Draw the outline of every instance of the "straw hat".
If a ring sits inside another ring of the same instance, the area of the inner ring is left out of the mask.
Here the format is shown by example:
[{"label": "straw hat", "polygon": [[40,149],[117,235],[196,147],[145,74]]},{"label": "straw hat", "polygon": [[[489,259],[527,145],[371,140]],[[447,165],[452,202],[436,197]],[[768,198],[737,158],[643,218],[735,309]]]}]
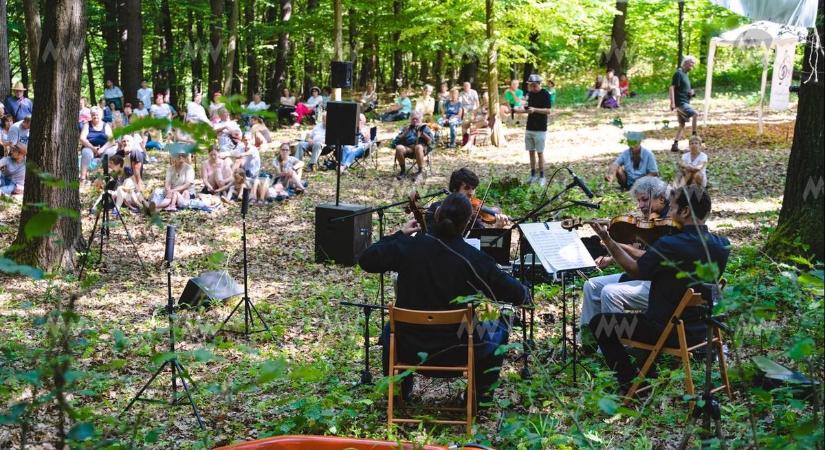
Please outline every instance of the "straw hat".
[{"label": "straw hat", "polygon": [[14,85],[12,89],[12,91],[25,91],[27,90],[24,86],[21,81],[17,81]]}]

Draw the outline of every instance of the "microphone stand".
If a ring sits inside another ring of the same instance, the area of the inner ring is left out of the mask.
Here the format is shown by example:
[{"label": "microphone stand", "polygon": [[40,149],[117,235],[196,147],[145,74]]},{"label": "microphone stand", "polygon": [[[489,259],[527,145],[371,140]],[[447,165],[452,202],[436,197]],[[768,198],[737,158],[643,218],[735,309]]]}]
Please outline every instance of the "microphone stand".
[{"label": "microphone stand", "polygon": [[171,357],[164,362],[131,400],[121,414],[128,412],[136,401],[161,402],[161,401],[140,397],[152,383],[168,366],[171,371],[171,381],[172,393],[171,398],[167,405],[174,406],[181,404],[177,394],[178,379],[179,378],[188,402],[191,407],[200,428],[204,430],[204,425],[198,410],[192,398],[186,379],[189,378],[194,387],[194,383],[186,370],[177,358],[174,327],[176,318],[174,301],[171,289],[171,278],[174,247],[174,226],[167,226],[167,246],[165,262],[167,277],[167,290],[168,296],[166,310],[168,319],[169,337],[169,352]]},{"label": "microphone stand", "polygon": [[388,309],[386,306],[380,305],[375,305],[364,303],[358,303],[345,301],[341,301],[338,305],[358,307],[362,308],[364,313],[364,320],[363,337],[364,341],[363,345],[364,353],[364,368],[361,374],[359,385],[365,385],[373,383],[370,371],[369,342],[370,337],[369,328],[369,321],[370,315],[373,309],[380,309],[382,313]]},{"label": "microphone stand", "polygon": [[[224,331],[242,335],[248,338],[251,334],[263,332],[268,332],[274,341],[274,336],[266,322],[249,297],[248,290],[248,269],[247,246],[246,216],[248,207],[249,195],[249,189],[244,187],[242,197],[242,206],[241,210],[242,222],[243,269],[244,285],[244,297],[224,320],[212,337],[213,340],[219,332]],[[224,327],[242,304],[244,305],[244,326],[242,331],[224,329]],[[264,328],[257,330],[250,330],[250,326],[254,326],[254,320],[253,311]]]}]

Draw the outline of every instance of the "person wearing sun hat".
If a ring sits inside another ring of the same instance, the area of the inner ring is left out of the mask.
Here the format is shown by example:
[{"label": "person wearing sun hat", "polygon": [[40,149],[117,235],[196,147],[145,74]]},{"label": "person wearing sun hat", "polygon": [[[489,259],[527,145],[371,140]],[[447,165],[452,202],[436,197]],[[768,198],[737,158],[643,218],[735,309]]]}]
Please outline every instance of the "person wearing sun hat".
[{"label": "person wearing sun hat", "polygon": [[32,101],[24,96],[26,89],[21,81],[17,81],[12,88],[12,94],[5,99],[5,111],[13,116],[15,122],[21,121],[23,117],[32,116],[33,105]]},{"label": "person wearing sun hat", "polygon": [[658,167],[654,154],[641,146],[644,136],[643,132],[637,132],[631,131],[624,134],[629,148],[625,150],[611,163],[605,176],[606,181],[611,182],[615,179],[619,184],[622,189],[627,190],[640,178],[644,176],[658,176]]}]

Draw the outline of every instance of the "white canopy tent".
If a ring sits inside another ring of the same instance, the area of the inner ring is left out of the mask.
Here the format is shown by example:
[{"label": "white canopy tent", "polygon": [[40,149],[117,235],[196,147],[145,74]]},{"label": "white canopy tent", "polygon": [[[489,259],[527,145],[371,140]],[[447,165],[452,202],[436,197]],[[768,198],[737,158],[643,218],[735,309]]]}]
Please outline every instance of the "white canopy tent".
[{"label": "white canopy tent", "polygon": [[758,127],[760,135],[763,130],[763,120],[764,98],[768,69],[772,53],[778,46],[787,45],[794,45],[805,40],[807,33],[805,28],[794,27],[766,21],[759,21],[724,33],[717,37],[712,38],[709,45],[704,103],[704,123],[707,124],[712,88],[712,77],[715,53],[718,46],[723,46],[743,48],[762,48],[764,52],[758,116]]}]

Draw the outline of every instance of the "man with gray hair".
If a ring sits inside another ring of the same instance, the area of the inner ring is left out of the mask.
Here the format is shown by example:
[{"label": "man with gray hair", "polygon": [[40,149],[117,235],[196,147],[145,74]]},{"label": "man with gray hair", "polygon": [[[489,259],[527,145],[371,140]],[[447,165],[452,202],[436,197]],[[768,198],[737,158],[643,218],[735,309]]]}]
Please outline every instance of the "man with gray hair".
[{"label": "man with gray hair", "polygon": [[405,162],[406,158],[414,158],[418,166],[418,170],[415,175],[417,180],[422,175],[423,171],[425,157],[432,149],[434,142],[434,134],[423,120],[423,114],[418,111],[414,111],[410,117],[410,122],[409,126],[403,128],[397,136],[392,141],[392,145],[396,151],[395,157],[401,169],[396,177],[399,181],[406,175],[406,167]]},{"label": "man with gray hair", "polygon": [[[624,272],[616,274],[594,277],[586,281],[583,286],[583,299],[580,323],[584,330],[594,316],[600,313],[622,313],[628,310],[645,310],[647,306],[651,281],[637,280],[630,279]],[[670,191],[666,183],[658,177],[646,176],[637,180],[633,185],[630,191],[637,204],[637,209],[648,219],[668,217],[670,206],[669,202]],[[640,258],[646,251],[630,244],[619,244],[632,258]],[[614,263],[613,257],[603,256],[595,259],[599,268],[604,268]]]},{"label": "man with gray hair", "polygon": [[670,111],[677,111],[677,118],[679,125],[671,150],[673,152],[680,152],[678,142],[681,138],[687,121],[690,118],[692,126],[692,135],[696,135],[698,113],[690,106],[690,100],[695,94],[691,86],[688,74],[696,64],[698,60],[693,56],[689,55],[684,57],[681,65],[676,71],[673,76],[669,90],[670,102]]}]

